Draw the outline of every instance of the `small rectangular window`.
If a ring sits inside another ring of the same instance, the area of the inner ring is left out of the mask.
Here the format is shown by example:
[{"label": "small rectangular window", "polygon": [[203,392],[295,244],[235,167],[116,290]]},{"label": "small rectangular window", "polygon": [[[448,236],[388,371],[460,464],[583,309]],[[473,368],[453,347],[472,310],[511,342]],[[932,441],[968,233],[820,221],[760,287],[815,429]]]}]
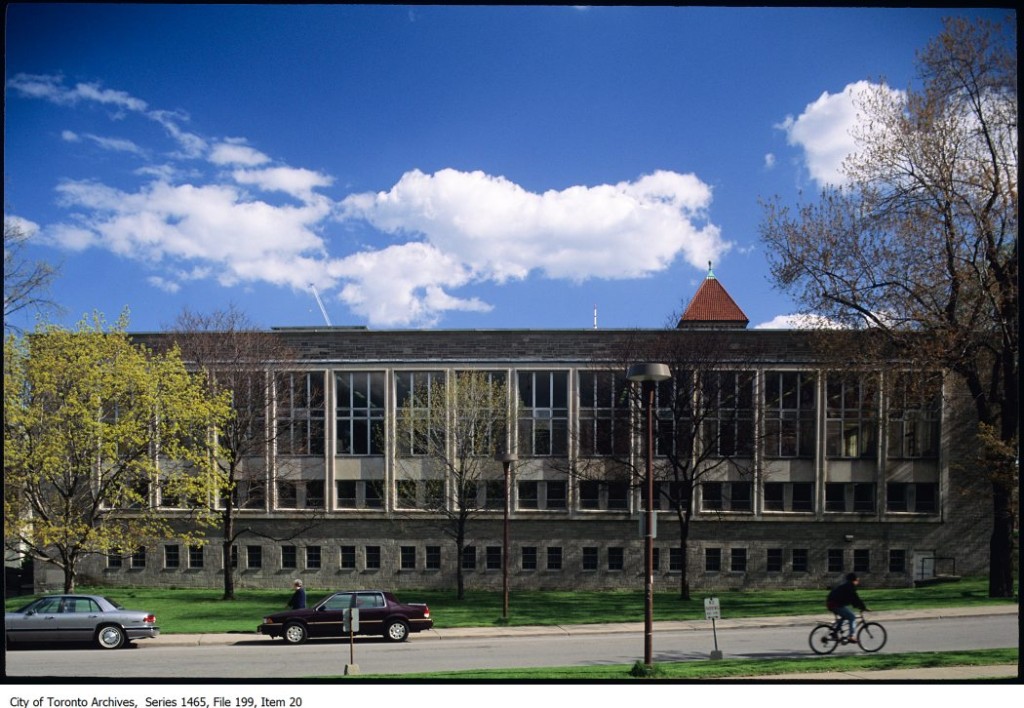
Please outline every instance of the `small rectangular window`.
[{"label": "small rectangular window", "polygon": [[283,545],[281,552],[282,563],[281,567],[284,569],[293,569],[297,568],[297,547],[293,545]]},{"label": "small rectangular window", "polygon": [[705,572],[721,572],[721,548],[707,548],[705,551]]},{"label": "small rectangular window", "polygon": [[747,566],[747,548],[732,548],[730,555],[730,568],[731,572],[746,572]]},{"label": "small rectangular window", "polygon": [[164,567],[168,569],[177,569],[180,565],[180,546],[176,544],[169,544],[164,546]]},{"label": "small rectangular window", "polygon": [[204,550],[202,546],[192,545],[189,548],[189,568],[199,569],[204,567]]},{"label": "small rectangular window", "polygon": [[[624,549],[621,547],[612,547],[608,549],[608,571],[620,571],[624,569]],[[657,567],[657,558],[653,558],[654,566],[655,570]]]},{"label": "small rectangular window", "polygon": [[809,550],[801,547],[796,549],[792,549],[791,560],[792,571],[795,573],[799,572],[804,573],[808,572],[809,568]]},{"label": "small rectangular window", "polygon": [[521,564],[524,571],[537,570],[537,547],[529,546],[524,546],[521,550]]},{"label": "small rectangular window", "polygon": [[853,554],[853,571],[863,573],[870,572],[870,549],[854,549]]},{"label": "small rectangular window", "polygon": [[250,545],[246,547],[246,567],[250,569],[257,569],[262,567],[262,546]]},{"label": "small rectangular window", "polygon": [[400,566],[402,570],[416,570],[416,546],[401,546],[400,551]]},{"label": "small rectangular window", "polygon": [[466,546],[463,550],[461,562],[463,570],[475,570],[477,561],[476,556],[476,550],[475,546]]},{"label": "small rectangular window", "polygon": [[683,556],[682,549],[678,547],[669,548],[669,572],[681,572],[683,568]]},{"label": "small rectangular window", "polygon": [[836,573],[843,572],[844,568],[844,554],[842,549],[827,549],[827,570],[831,573]]},{"label": "small rectangular window", "polygon": [[369,545],[365,547],[365,566],[367,570],[379,570],[381,567],[381,547],[377,545]]},{"label": "small rectangular window", "polygon": [[146,549],[143,547],[139,547],[131,556],[131,569],[142,569],[146,567]]},{"label": "small rectangular window", "polygon": [[596,571],[598,567],[598,547],[584,547],[582,550],[582,569],[585,571]]},{"label": "small rectangular window", "polygon": [[502,567],[502,546],[487,546],[485,552],[485,564],[487,570],[500,570]]},{"label": "small rectangular window", "polygon": [[318,546],[310,546],[306,547],[306,569],[317,569],[321,568],[321,547],[317,545]]},{"label": "small rectangular window", "polygon": [[889,554],[889,573],[906,573],[906,551],[903,549],[890,549]]},{"label": "small rectangular window", "polygon": [[562,570],[562,547],[547,547],[547,570]]},{"label": "small rectangular window", "polygon": [[781,572],[783,569],[783,549],[779,548],[769,548],[766,552],[766,568],[767,572]]},{"label": "small rectangular window", "polygon": [[341,546],[340,551],[340,569],[351,570],[356,569],[356,546]]},{"label": "small rectangular window", "polygon": [[441,566],[441,547],[437,545],[430,545],[425,547],[425,568],[428,570],[440,570]]}]

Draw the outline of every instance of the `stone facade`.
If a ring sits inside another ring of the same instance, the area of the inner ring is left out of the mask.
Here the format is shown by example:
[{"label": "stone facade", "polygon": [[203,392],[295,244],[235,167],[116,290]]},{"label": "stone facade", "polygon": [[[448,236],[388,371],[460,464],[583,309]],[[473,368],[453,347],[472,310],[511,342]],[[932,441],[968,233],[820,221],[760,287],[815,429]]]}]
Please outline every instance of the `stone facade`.
[{"label": "stone facade", "polygon": [[[236,587],[286,588],[299,576],[310,588],[452,588],[459,557],[433,511],[399,508],[397,486],[403,475],[392,440],[399,381],[412,372],[501,371],[518,406],[558,417],[561,406],[526,400],[522,387],[545,385],[564,392],[568,455],[578,454],[583,378],[589,371],[623,371],[624,352],[656,351],[668,339],[674,347],[701,342],[699,328],[671,331],[580,330],[390,331],[325,327],[275,330],[296,356],[282,366],[306,376],[324,391],[322,449],[296,460],[273,454],[266,462],[271,490],[261,508],[239,511],[239,524],[253,530],[237,541]],[[689,583],[694,591],[751,588],[825,587],[852,569],[873,586],[909,586],[917,575],[952,572],[961,575],[985,573],[990,529],[986,490],[972,482],[964,439],[956,433],[948,396],[936,424],[941,431],[934,454],[891,457],[894,433],[885,396],[878,393],[866,423],[832,418],[826,402],[844,390],[829,387],[833,373],[816,360],[813,335],[803,331],[732,330],[720,333],[720,367],[750,371],[757,431],[769,425],[765,405],[775,380],[806,372],[807,450],[771,455],[760,436],[749,475],[730,468],[705,480],[718,485],[700,490],[686,550]],[[619,504],[584,505],[579,480],[566,475],[565,454],[532,454],[519,440],[516,480],[537,486],[513,490],[510,530],[509,578],[514,589],[636,589],[643,584],[643,539],[638,528],[644,501],[632,487]],[[223,580],[224,553],[214,531],[200,550],[165,541],[114,563],[97,557],[80,566],[79,583],[171,587],[218,587]],[[365,374],[378,376],[384,388],[380,424],[389,437],[381,455],[353,447],[342,388]],[[467,540],[476,555],[464,565],[467,588],[501,589],[502,510],[493,507],[472,517]],[[681,558],[678,523],[669,509],[658,513],[655,586],[659,591],[679,587]],[[865,453],[844,456],[829,445],[863,444],[839,431],[853,424],[871,440]],[[293,482],[286,496],[272,478],[287,466]],[[167,343],[167,334],[137,334],[134,338],[153,347]],[[59,576],[36,573],[41,584],[59,583]],[[872,372],[870,380],[882,383],[891,372]],[[501,480],[501,465],[495,462],[493,480]]]}]

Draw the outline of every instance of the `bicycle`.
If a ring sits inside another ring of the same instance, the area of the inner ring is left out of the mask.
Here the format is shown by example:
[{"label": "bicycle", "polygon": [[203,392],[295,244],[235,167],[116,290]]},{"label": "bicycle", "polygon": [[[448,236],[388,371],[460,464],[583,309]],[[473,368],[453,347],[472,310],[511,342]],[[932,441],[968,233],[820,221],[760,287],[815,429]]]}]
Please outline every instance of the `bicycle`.
[{"label": "bicycle", "polygon": [[885,644],[887,640],[887,633],[885,629],[880,623],[865,620],[862,612],[858,617],[858,626],[855,641],[851,642],[849,634],[841,629],[846,620],[837,615],[833,623],[820,623],[811,630],[809,637],[809,643],[812,650],[817,654],[830,654],[840,645],[855,643],[864,651],[871,653],[879,651]]}]

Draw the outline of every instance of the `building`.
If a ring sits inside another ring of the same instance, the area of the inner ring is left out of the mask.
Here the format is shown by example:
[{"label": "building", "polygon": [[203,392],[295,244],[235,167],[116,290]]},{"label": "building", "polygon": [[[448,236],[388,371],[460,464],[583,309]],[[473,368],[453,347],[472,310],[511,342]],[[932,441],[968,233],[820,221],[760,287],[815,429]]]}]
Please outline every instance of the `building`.
[{"label": "building", "polygon": [[[691,426],[701,453],[688,452],[697,462],[686,551],[670,498],[679,491],[679,480],[658,476],[655,587],[677,588],[684,562],[691,589],[821,587],[854,570],[874,586],[906,586],[933,575],[985,573],[990,522],[984,490],[972,490],[954,397],[940,378],[929,391],[905,385],[910,373],[894,362],[875,370],[852,371],[826,363],[819,351],[820,332],[747,329],[747,318],[710,271],[675,330],[539,330],[376,331],[360,327],[279,328],[272,331],[293,354],[281,364],[271,417],[277,440],[263,459],[252,460],[238,495],[237,524],[252,531],[239,537],[233,559],[237,587],[285,587],[297,576],[313,587],[451,588],[460,566],[468,588],[498,589],[502,585],[504,486],[502,463],[488,457],[474,493],[477,511],[468,522],[465,550],[459,554],[431,500],[440,499],[438,473],[396,441],[400,412],[421,386],[475,371],[508,387],[511,430],[505,443],[518,455],[511,488],[509,571],[513,589],[638,588],[643,576],[642,492],[628,466],[645,453],[625,376],[626,364],[640,356],[668,358],[675,377],[659,386],[658,470],[683,427]],[[215,531],[207,545],[190,548],[168,541],[116,558],[95,558],[80,567],[80,583],[218,587],[226,561]],[[699,415],[675,419],[663,401],[699,395],[715,401]],[[168,342],[168,334],[138,334],[137,339],[153,346]],[[156,489],[152,501],[177,513]]]}]

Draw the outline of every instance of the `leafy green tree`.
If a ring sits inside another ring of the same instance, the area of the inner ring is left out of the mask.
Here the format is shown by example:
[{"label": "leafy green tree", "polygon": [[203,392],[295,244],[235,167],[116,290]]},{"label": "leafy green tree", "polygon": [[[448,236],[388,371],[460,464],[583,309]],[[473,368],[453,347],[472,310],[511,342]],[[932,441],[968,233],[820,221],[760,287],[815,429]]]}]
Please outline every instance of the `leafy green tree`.
[{"label": "leafy green tree", "polygon": [[1017,66],[1013,27],[954,19],[918,56],[920,86],[900,93],[880,85],[861,99],[857,150],[844,163],[845,184],[825,189],[818,200],[793,211],[776,200],[767,203],[761,231],[776,284],[796,297],[805,310],[855,328],[869,328],[884,335],[884,347],[919,365],[944,368],[965,385],[976,413],[980,453],[977,467],[991,482],[993,525],[990,547],[990,594],[994,597],[1012,596],[1019,406],[1018,170]]},{"label": "leafy green tree", "polygon": [[[194,543],[199,529],[209,520],[204,501],[217,488],[219,472],[212,463],[213,442],[209,432],[228,415],[226,399],[207,396],[200,380],[186,370],[176,350],[157,355],[133,344],[125,333],[126,317],[108,330],[101,316],[82,321],[75,330],[43,325],[26,338],[6,337],[4,351],[4,538],[7,551],[55,565],[64,571],[64,591],[73,592],[79,561],[90,555],[129,552],[158,540],[172,538]],[[159,508],[160,498],[185,500],[179,514],[169,514]]]}]

